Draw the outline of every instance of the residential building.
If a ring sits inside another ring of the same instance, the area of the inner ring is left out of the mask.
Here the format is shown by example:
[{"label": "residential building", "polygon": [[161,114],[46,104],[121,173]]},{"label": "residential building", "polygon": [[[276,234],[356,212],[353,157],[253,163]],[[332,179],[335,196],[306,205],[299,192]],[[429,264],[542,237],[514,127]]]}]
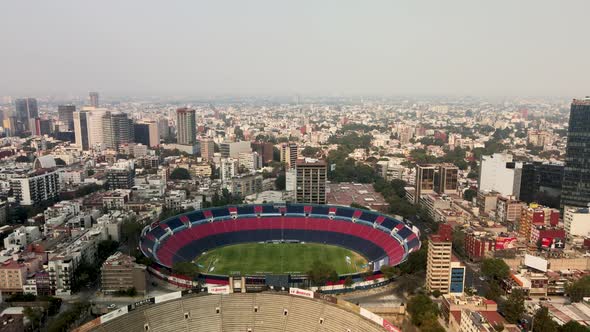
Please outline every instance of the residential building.
[{"label": "residential building", "polygon": [[135,263],[135,258],[121,253],[120,251],[110,256],[103,264],[101,268],[101,289],[104,294],[112,294],[118,291],[126,291],[130,289],[134,289],[140,294],[146,294],[147,292],[148,278],[146,268],[146,266]]},{"label": "residential building", "polygon": [[41,203],[48,200],[57,199],[59,194],[59,173],[54,169],[38,169],[33,171],[17,174],[10,181],[10,186],[13,192],[16,201],[23,205],[33,205]]},{"label": "residential building", "polygon": [[457,194],[458,188],[458,167],[452,164],[445,164],[447,163],[438,165],[437,180],[435,185],[435,189],[437,193],[442,194]]},{"label": "residential building", "polygon": [[201,156],[204,161],[212,161],[214,154],[214,150],[215,144],[213,140],[209,139],[204,139],[200,141],[200,148]]},{"label": "residential building", "polygon": [[446,224],[440,225],[438,233],[430,235],[427,256],[427,265],[426,286],[427,290],[431,292],[437,290],[444,294],[448,293],[450,288],[450,273],[452,253],[452,230],[450,225]]},{"label": "residential building", "polygon": [[130,189],[134,186],[135,174],[134,164],[133,161],[121,161],[107,168],[107,185],[110,190],[117,189]]},{"label": "residential building", "polygon": [[244,197],[253,194],[258,193],[263,191],[263,179],[262,175],[258,174],[248,174],[239,176],[232,177],[227,184],[228,189],[230,193]]},{"label": "residential building", "polygon": [[298,157],[298,147],[296,143],[283,143],[280,147],[280,161],[285,164],[287,168],[291,168],[295,167]]},{"label": "residential building", "polygon": [[272,143],[266,142],[252,142],[251,146],[253,151],[257,152],[262,158],[263,165],[267,165],[273,161],[273,153],[274,147]]},{"label": "residential building", "polygon": [[416,165],[416,176],[415,181],[414,204],[420,204],[421,195],[426,194],[434,193],[435,187],[435,176],[436,166],[431,164],[425,164],[421,165]]},{"label": "residential building", "polygon": [[220,177],[222,181],[225,181],[230,179],[238,174],[238,170],[239,166],[238,161],[237,159],[229,158],[223,158],[222,160],[221,158],[220,173]]},{"label": "residential building", "polygon": [[327,170],[327,165],[325,161],[311,158],[306,158],[304,159],[298,159],[296,163],[296,202],[303,203],[326,204],[326,192]]},{"label": "residential building", "polygon": [[187,145],[194,145],[196,141],[196,114],[194,109],[180,108],[176,110],[177,116],[177,140],[178,144]]},{"label": "residential building", "polygon": [[251,144],[249,141],[240,141],[238,142],[226,142],[220,144],[220,152],[222,158],[233,158],[238,159],[240,154],[246,152],[252,153]]},{"label": "residential building", "polygon": [[571,105],[567,138],[567,145],[565,157],[565,165],[561,197],[561,206],[587,207],[590,202],[590,107],[590,96],[584,99],[578,100],[574,99]]}]

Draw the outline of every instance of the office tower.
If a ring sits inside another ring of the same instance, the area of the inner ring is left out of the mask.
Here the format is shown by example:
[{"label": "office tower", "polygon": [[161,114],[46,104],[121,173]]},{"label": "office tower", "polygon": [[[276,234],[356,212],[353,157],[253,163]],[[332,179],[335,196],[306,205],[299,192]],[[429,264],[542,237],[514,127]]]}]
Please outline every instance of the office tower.
[{"label": "office tower", "polygon": [[48,119],[40,119],[38,118],[36,122],[37,124],[38,135],[49,135],[53,133],[53,124],[52,120]]},{"label": "office tower", "polygon": [[58,105],[58,117],[59,121],[66,125],[67,125],[68,130],[73,130],[74,128],[74,120],[73,115],[76,110],[76,109],[75,105]]},{"label": "office tower", "polygon": [[34,98],[27,98],[23,99],[15,99],[15,109],[16,123],[15,134],[18,135],[31,130],[31,120],[38,118],[38,111],[37,100]]},{"label": "office tower", "polygon": [[296,180],[296,201],[299,203],[326,204],[326,191],[327,169],[327,163],[323,160],[306,158],[304,159],[298,159],[295,164],[297,177]]},{"label": "office tower", "polygon": [[298,157],[298,151],[297,144],[295,143],[283,143],[281,146],[280,152],[281,162],[285,164],[286,164],[287,168],[291,168],[295,167]]},{"label": "office tower", "polygon": [[480,174],[478,186],[480,191],[495,191],[504,196],[515,196],[518,200],[520,193],[520,186],[522,171],[522,163],[513,161],[513,155],[502,153],[496,153],[490,156],[482,156]]},{"label": "office tower", "polygon": [[103,123],[102,119],[108,110],[104,108],[87,107],[83,107],[82,110],[88,112],[88,119],[87,123],[89,142],[89,147],[91,148],[102,147],[104,143]]},{"label": "office tower", "polygon": [[161,118],[157,120],[159,135],[160,135],[160,139],[167,140],[170,136],[170,128],[169,123],[167,118]]},{"label": "office tower", "polygon": [[145,121],[142,121],[134,124],[134,134],[135,142],[143,144],[150,147],[155,148],[159,146],[160,137],[157,123],[154,121],[149,120]]},{"label": "office tower", "polygon": [[436,186],[436,192],[440,194],[456,194],[458,189],[458,167],[452,164],[439,164],[438,167]]},{"label": "office tower", "polygon": [[36,205],[51,199],[57,199],[59,195],[59,173],[54,169],[38,169],[36,170],[20,174],[10,179],[10,186],[16,200],[18,202],[22,205]]},{"label": "office tower", "polygon": [[437,290],[444,294],[449,292],[450,286],[450,278],[452,255],[452,230],[450,225],[446,224],[440,225],[438,233],[430,235],[429,239],[427,255],[427,267],[426,286],[427,290],[431,292]]},{"label": "office tower", "polygon": [[213,159],[214,153],[214,146],[215,144],[213,140],[207,139],[205,139],[200,141],[200,147],[201,157],[206,161],[210,161]]},{"label": "office tower", "polygon": [[542,162],[528,162],[523,164],[520,186],[519,195],[520,200],[529,203],[536,202],[540,204],[555,208],[560,208],[560,202],[559,198],[561,194],[562,183],[564,172],[564,165]]},{"label": "office tower", "polygon": [[75,138],[76,145],[83,150],[88,150],[90,147],[89,124],[90,116],[90,112],[86,111],[78,111],[73,113],[73,117]]},{"label": "office tower", "polygon": [[252,142],[252,150],[258,152],[260,156],[261,155],[263,162],[264,165],[267,165],[273,161],[273,145],[272,143],[264,142]]},{"label": "office tower", "polygon": [[186,108],[178,108],[177,111],[177,143],[184,145],[194,145],[196,141],[196,115],[195,110]]},{"label": "office tower", "polygon": [[590,96],[584,99],[578,100],[574,99],[571,105],[565,160],[565,166],[561,196],[561,207],[569,206],[580,207],[587,207],[590,202]]},{"label": "office tower", "polygon": [[90,106],[93,107],[98,108],[99,106],[99,93],[97,92],[90,92],[89,95]]},{"label": "office tower", "polygon": [[252,151],[251,147],[251,143],[248,141],[238,141],[240,142],[220,143],[220,152],[222,157],[227,158],[239,158],[240,153],[248,152]]},{"label": "office tower", "polygon": [[134,141],[133,123],[131,119],[128,118],[127,114],[120,112],[107,112],[102,118],[103,133],[104,145],[108,148],[117,150],[121,144],[130,143]]},{"label": "office tower", "polygon": [[425,194],[434,193],[435,185],[435,177],[436,165],[428,164],[424,164],[422,165],[416,165],[415,189],[414,200],[414,204],[419,204],[421,195]]}]

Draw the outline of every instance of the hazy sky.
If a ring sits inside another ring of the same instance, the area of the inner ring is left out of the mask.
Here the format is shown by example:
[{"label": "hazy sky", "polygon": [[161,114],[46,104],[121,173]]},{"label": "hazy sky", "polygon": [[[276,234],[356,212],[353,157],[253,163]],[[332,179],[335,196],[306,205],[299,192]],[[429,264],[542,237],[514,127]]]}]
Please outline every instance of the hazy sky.
[{"label": "hazy sky", "polygon": [[1,0],[0,8],[0,95],[84,94],[91,90],[100,91],[102,95],[249,95],[416,94],[545,95],[580,96],[590,94],[590,0],[464,0],[401,1],[253,0],[227,1],[70,0]]}]

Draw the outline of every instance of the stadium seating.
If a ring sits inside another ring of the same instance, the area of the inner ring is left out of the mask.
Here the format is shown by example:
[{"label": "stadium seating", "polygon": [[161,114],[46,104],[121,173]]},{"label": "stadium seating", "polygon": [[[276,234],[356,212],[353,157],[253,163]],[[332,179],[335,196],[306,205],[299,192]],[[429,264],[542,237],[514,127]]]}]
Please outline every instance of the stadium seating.
[{"label": "stadium seating", "polygon": [[209,332],[246,332],[250,330],[254,332],[299,332],[306,331],[339,332],[384,332],[384,328],[343,307],[324,301],[293,296],[282,293],[250,293],[242,294],[236,293],[227,295],[192,295],[162,303],[142,306],[100,325],[92,327],[91,331],[114,332],[124,331],[135,332],[186,332],[190,331]]},{"label": "stadium seating", "polygon": [[[175,262],[194,259],[203,252],[220,246],[241,243],[274,240],[294,240],[330,244],[345,247],[360,253],[371,261],[378,261],[387,258],[391,265],[398,264],[406,259],[409,252],[420,249],[420,242],[416,234],[402,222],[387,216],[374,212],[339,206],[299,204],[287,204],[282,210],[286,211],[284,216],[280,215],[279,207],[268,204],[231,207],[235,220],[228,206],[190,212],[182,217],[185,222],[191,221],[192,227],[188,228],[178,216],[170,218],[154,226],[149,226],[144,230],[140,245],[142,252],[162,265],[169,267]],[[174,231],[170,234],[166,233],[168,227]],[[374,227],[376,221],[380,226]]]}]

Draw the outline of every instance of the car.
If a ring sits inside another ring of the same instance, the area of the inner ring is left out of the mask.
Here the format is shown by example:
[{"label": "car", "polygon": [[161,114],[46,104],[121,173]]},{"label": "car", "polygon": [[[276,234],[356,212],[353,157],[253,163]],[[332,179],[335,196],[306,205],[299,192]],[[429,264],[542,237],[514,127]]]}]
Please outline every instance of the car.
[{"label": "car", "polygon": [[538,299],[541,301],[545,301],[548,299],[544,297],[542,297]]},{"label": "car", "polygon": [[551,301],[551,298],[546,298],[547,301]]},{"label": "car", "polygon": [[106,307],[109,309],[116,309],[117,307],[117,305],[115,304],[110,304]]},{"label": "car", "polygon": [[530,301],[533,299],[531,297],[527,297],[526,300]]}]

